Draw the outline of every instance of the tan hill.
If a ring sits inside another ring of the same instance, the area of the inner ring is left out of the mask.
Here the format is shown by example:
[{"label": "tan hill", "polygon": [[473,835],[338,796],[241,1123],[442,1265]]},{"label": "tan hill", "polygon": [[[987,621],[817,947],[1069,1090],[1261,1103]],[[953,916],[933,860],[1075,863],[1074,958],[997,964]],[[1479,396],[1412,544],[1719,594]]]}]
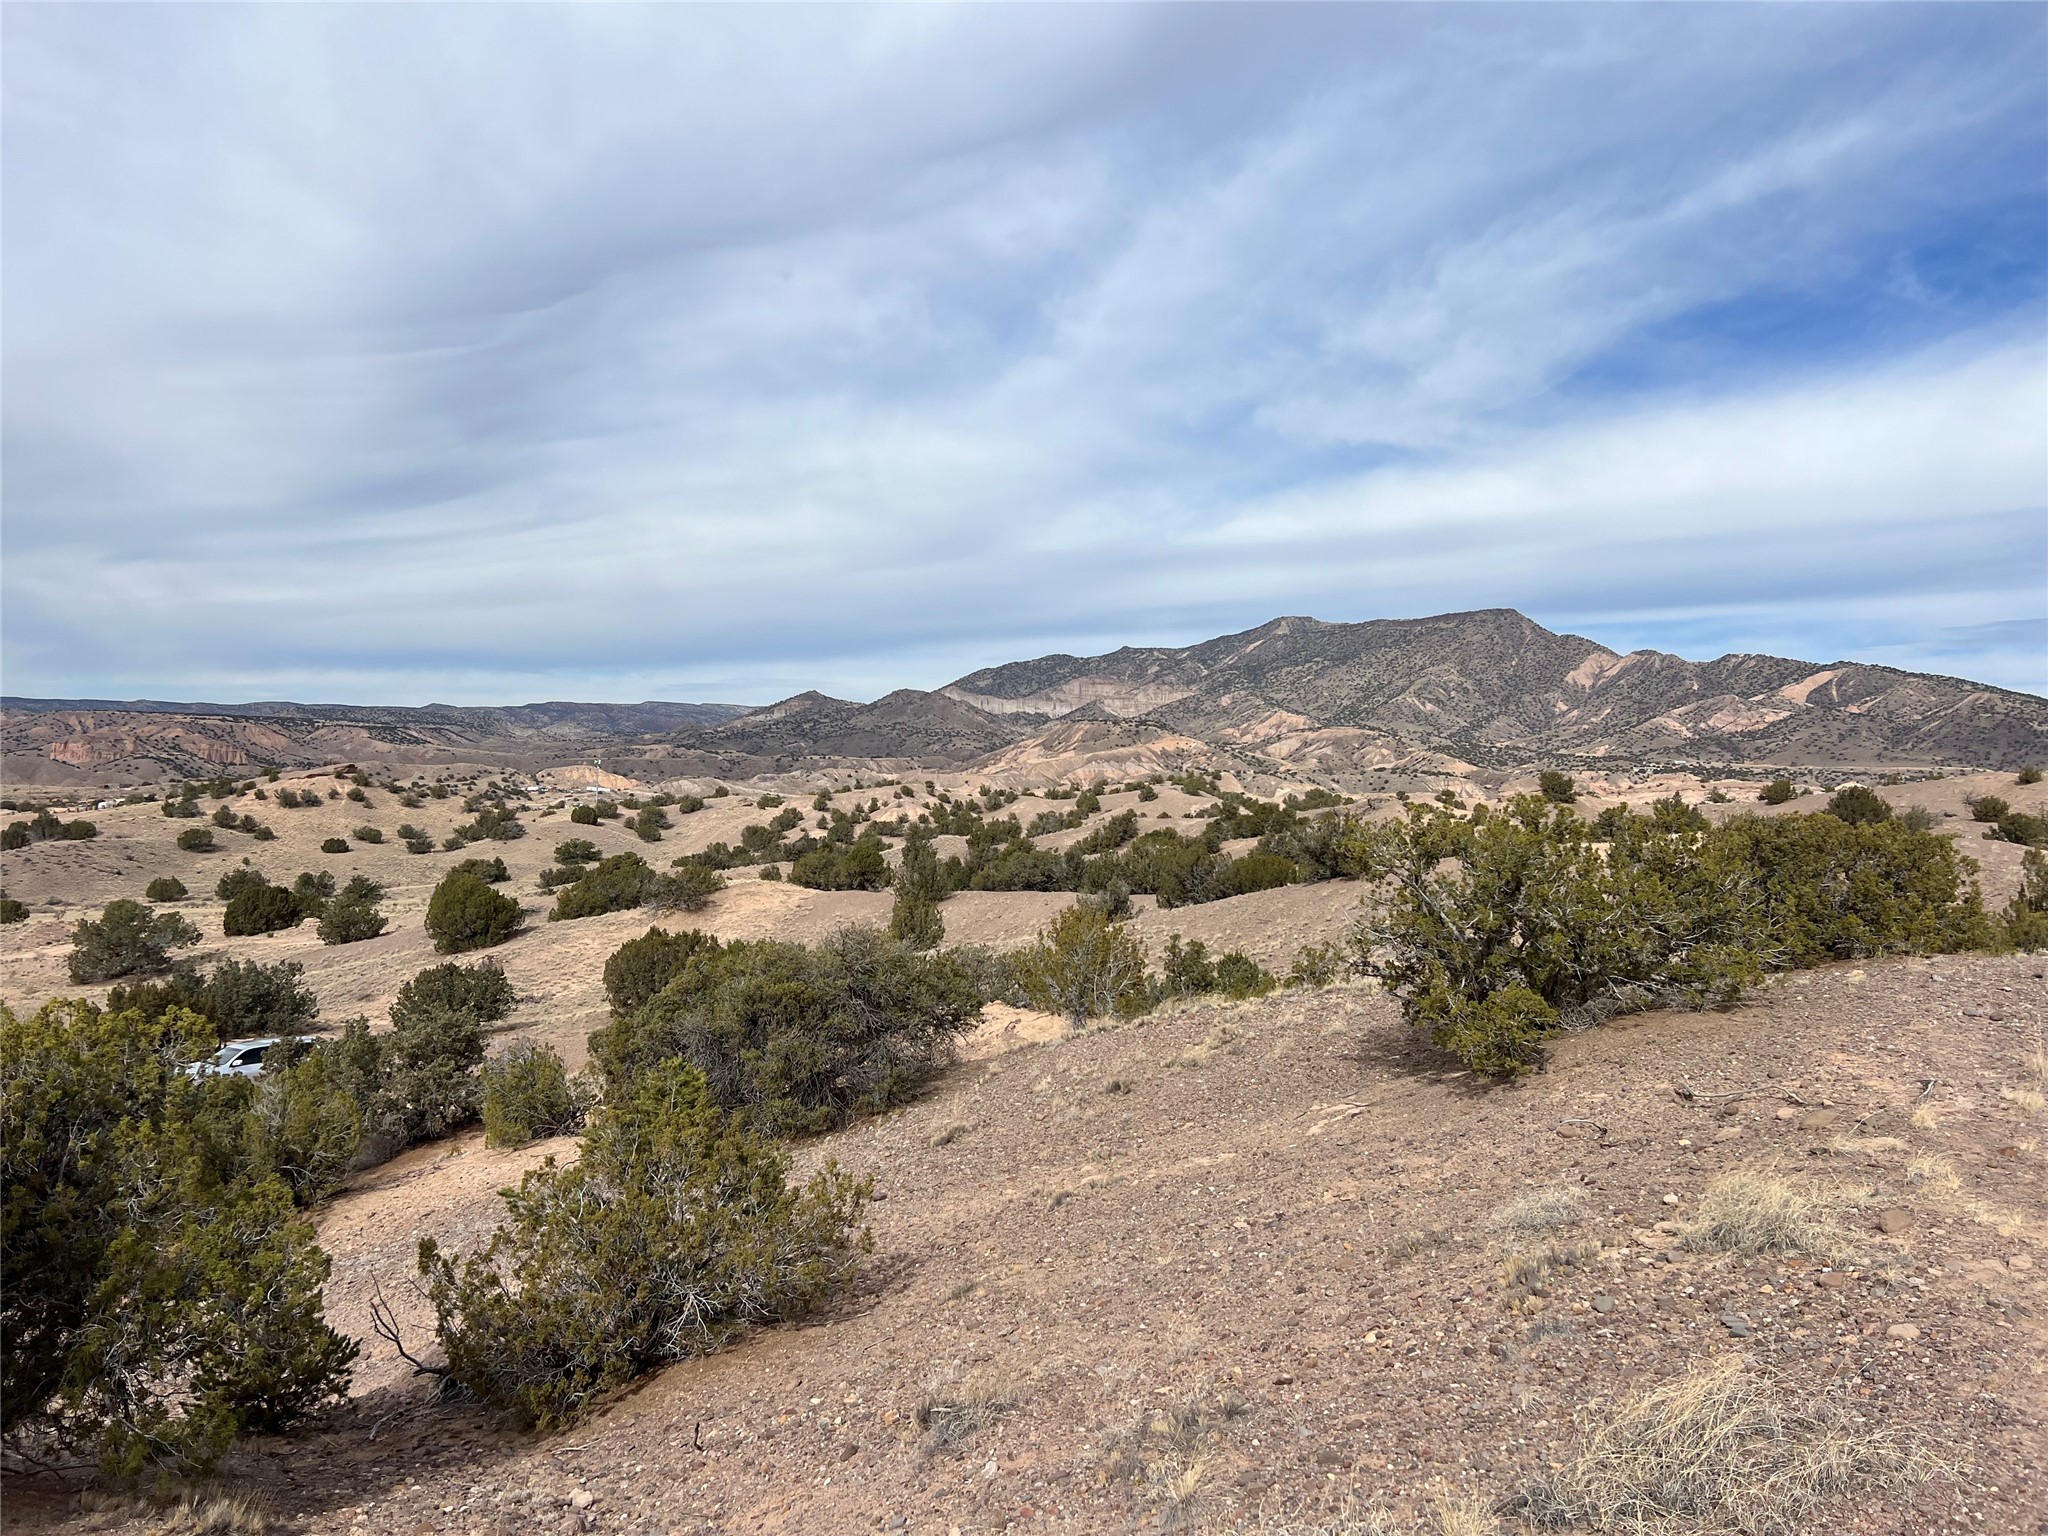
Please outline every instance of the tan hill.
[{"label": "tan hill", "polygon": [[260,766],[305,767],[342,762],[432,764],[464,762],[529,769],[586,758],[594,748],[674,729],[680,724],[715,722],[742,712],[740,706],[651,702],[631,705],[548,703],[499,708],[330,706],[269,703],[228,706],[147,701],[49,700],[10,697],[0,701],[0,744],[9,785],[119,784],[248,772]]}]

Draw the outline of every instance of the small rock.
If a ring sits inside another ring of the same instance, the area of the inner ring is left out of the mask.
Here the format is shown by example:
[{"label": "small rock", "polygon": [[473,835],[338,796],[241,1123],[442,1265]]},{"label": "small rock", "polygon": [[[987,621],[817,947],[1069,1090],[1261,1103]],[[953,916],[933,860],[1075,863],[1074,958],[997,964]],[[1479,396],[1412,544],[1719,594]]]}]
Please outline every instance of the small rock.
[{"label": "small rock", "polygon": [[596,1495],[585,1489],[578,1489],[570,1494],[568,1502],[572,1508],[579,1510],[586,1510],[592,1507],[596,1501]]},{"label": "small rock", "polygon": [[1775,1118],[1780,1121],[1789,1121],[1798,1118],[1800,1111],[1794,1106],[1783,1106],[1775,1112]]},{"label": "small rock", "polygon": [[1828,1129],[1836,1125],[1842,1118],[1841,1112],[1833,1109],[1819,1109],[1808,1112],[1798,1119],[1798,1128],[1812,1130]]},{"label": "small rock", "polygon": [[983,1466],[981,1475],[985,1479],[993,1479],[998,1473],[999,1469],[997,1461],[991,1457]]},{"label": "small rock", "polygon": [[1332,1446],[1323,1446],[1316,1449],[1313,1458],[1315,1465],[1325,1467],[1334,1467],[1343,1465],[1347,1459],[1343,1452]]},{"label": "small rock", "polygon": [[1888,1339],[1909,1342],[1919,1340],[1921,1330],[1915,1325],[1908,1323],[1899,1323],[1888,1326],[1884,1332]]},{"label": "small rock", "polygon": [[1661,1204],[1668,1206],[1675,1207],[1680,1204],[1680,1198],[1675,1194],[1667,1193],[1661,1197]]},{"label": "small rock", "polygon": [[1288,1373],[1277,1374],[1273,1379],[1273,1385],[1282,1386],[1294,1384],[1296,1380],[1295,1375]]},{"label": "small rock", "polygon": [[859,1448],[856,1442],[847,1442],[840,1447],[837,1453],[837,1459],[841,1461],[849,1460],[857,1454]]},{"label": "small rock", "polygon": [[1738,1338],[1751,1337],[1752,1329],[1748,1321],[1738,1314],[1730,1311],[1722,1314],[1719,1320],[1732,1336]]},{"label": "small rock", "polygon": [[1887,1235],[1898,1235],[1910,1231],[1912,1226],[1911,1212],[1903,1208],[1894,1207],[1882,1210],[1877,1217],[1877,1227],[1880,1232]]},{"label": "small rock", "polygon": [[2008,1268],[2013,1271],[2020,1272],[2031,1271],[2034,1267],[2034,1261],[2030,1256],[2023,1254],[2018,1254],[2009,1257],[2007,1261]]},{"label": "small rock", "polygon": [[1604,1315],[1612,1312],[1616,1304],[1612,1296],[1603,1294],[1595,1296],[1592,1300],[1592,1306],[1595,1311]]},{"label": "small rock", "polygon": [[1851,1278],[1846,1274],[1836,1271],[1827,1271],[1814,1276],[1816,1285],[1828,1289],[1839,1289],[1847,1287],[1851,1282]]},{"label": "small rock", "polygon": [[1727,1126],[1716,1131],[1712,1140],[1718,1143],[1725,1143],[1741,1138],[1744,1134],[1742,1126]]}]

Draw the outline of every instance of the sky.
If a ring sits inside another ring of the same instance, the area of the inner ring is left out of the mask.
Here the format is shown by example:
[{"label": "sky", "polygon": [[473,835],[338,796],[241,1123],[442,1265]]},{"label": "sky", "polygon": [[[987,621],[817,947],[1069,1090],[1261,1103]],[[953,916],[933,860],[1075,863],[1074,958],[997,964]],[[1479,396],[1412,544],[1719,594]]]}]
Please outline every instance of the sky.
[{"label": "sky", "polygon": [[1297,613],[1340,622],[1502,606],[1617,648],[1866,660],[2048,693],[2048,15],[2022,5],[727,6],[11,4],[0,11],[0,635],[4,691],[37,696],[390,703],[672,699],[762,703],[809,687],[860,699],[1039,654],[1193,642]]}]

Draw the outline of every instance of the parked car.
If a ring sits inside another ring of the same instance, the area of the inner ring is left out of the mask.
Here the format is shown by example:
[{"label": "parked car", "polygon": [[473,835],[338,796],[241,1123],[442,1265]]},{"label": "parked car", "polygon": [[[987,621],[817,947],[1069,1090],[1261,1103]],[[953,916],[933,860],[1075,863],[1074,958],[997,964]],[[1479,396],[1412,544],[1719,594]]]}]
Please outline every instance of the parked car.
[{"label": "parked car", "polygon": [[185,1069],[188,1075],[196,1077],[214,1074],[219,1074],[253,1078],[261,1074],[266,1055],[271,1048],[280,1043],[280,1036],[230,1041],[211,1056],[192,1063]]}]

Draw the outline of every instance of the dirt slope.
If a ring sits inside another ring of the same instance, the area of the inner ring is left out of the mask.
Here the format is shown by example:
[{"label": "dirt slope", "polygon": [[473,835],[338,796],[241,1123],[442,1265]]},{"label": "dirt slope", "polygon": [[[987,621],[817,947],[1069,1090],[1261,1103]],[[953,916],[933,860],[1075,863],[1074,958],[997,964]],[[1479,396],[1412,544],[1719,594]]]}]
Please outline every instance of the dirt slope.
[{"label": "dirt slope", "polygon": [[[1870,1423],[1917,1426],[1960,1468],[1901,1507],[1852,1497],[1827,1507],[1828,1532],[2034,1531],[2048,1496],[2041,1446],[2048,1417],[2048,1203],[2039,1097],[2048,1006],[2038,958],[1951,958],[1800,975],[1729,1016],[1657,1015],[1565,1040],[1548,1070],[1516,1089],[1485,1088],[1413,1048],[1385,1000],[1362,990],[1299,994],[1015,1048],[960,1068],[921,1104],[802,1150],[877,1176],[876,1252],[855,1293],[827,1317],[671,1370],[571,1434],[535,1439],[425,1398],[372,1359],[360,1398],[323,1429],[239,1452],[232,1474],[296,1528],[314,1532],[756,1532],[1241,1529],[1369,1498],[1404,1508],[1439,1488],[1498,1498],[1570,1451],[1573,1414],[1704,1360],[1735,1353],[1802,1391],[1837,1393]],[[528,1159],[463,1145],[392,1166],[327,1209],[321,1229],[336,1258],[336,1318],[355,1327],[366,1283],[402,1288],[415,1232],[474,1242],[490,1223],[493,1189]],[[1688,1253],[1673,1244],[1711,1180],[1734,1169],[1772,1174],[1839,1201],[1855,1262]],[[1518,1242],[1489,1226],[1519,1196],[1554,1186],[1582,1191],[1582,1220]],[[1007,1403],[949,1447],[916,1425],[920,1403],[958,1401],[970,1381]],[[1538,1316],[1505,1305],[1504,1259],[1582,1245],[1583,1258],[1543,1274]],[[59,1507],[17,1497],[12,1515]]]}]

